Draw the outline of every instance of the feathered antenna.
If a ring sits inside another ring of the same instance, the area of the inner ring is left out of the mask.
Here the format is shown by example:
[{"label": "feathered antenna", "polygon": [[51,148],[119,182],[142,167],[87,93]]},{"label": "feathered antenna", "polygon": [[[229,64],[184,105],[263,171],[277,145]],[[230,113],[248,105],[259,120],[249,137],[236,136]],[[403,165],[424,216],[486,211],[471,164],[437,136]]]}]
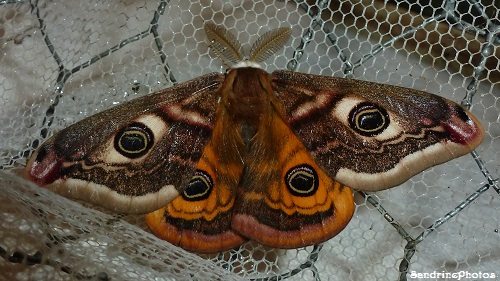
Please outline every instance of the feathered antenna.
[{"label": "feathered antenna", "polygon": [[207,22],[204,27],[206,35],[210,41],[210,46],[214,53],[228,66],[228,62],[233,65],[243,60],[244,58],[242,54],[242,48],[241,44],[233,34],[229,32],[226,28],[222,26],[218,26],[211,22]]},{"label": "feathered antenna", "polygon": [[250,61],[257,62],[262,62],[268,59],[272,55],[281,49],[288,41],[291,35],[291,29],[287,27],[279,28],[267,32],[260,37],[252,46],[250,53]]}]

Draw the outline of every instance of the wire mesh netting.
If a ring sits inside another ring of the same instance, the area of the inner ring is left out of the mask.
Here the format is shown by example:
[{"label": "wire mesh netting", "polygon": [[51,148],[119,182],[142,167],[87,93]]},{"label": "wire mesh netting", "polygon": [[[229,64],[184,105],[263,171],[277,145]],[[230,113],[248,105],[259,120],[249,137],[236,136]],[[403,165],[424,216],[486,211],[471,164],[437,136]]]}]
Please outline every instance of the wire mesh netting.
[{"label": "wire mesh netting", "polygon": [[[140,280],[242,280],[398,280],[431,278],[445,280],[498,278],[500,254],[498,178],[500,150],[500,79],[498,59],[500,55],[500,8],[490,1],[363,1],[175,1],[0,1],[0,167],[0,280]],[[199,255],[187,252],[149,234],[142,217],[106,213],[59,196],[22,179],[17,172],[35,148],[52,134],[77,121],[127,100],[183,82],[209,72],[224,71],[224,65],[211,55],[203,28],[206,21],[225,26],[248,48],[259,35],[273,28],[291,26],[293,38],[283,50],[263,63],[265,70],[286,69],[307,73],[346,77],[404,86],[438,94],[468,107],[479,118],[486,130],[486,138],[474,153],[424,171],[398,187],[371,194],[355,192],[356,212],[346,229],[324,244],[291,250],[272,249],[250,241],[237,249],[214,255]]]}]

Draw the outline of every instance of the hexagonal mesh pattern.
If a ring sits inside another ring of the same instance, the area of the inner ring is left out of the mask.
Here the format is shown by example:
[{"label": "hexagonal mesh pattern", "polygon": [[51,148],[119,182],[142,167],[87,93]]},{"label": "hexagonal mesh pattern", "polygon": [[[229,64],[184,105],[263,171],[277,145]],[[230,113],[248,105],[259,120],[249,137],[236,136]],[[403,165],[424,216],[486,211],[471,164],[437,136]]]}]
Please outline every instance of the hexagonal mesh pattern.
[{"label": "hexagonal mesh pattern", "polygon": [[[245,280],[407,280],[422,274],[435,274],[433,279],[445,279],[436,274],[461,274],[446,280],[455,280],[460,276],[480,279],[488,274],[499,275],[500,243],[499,225],[500,205],[497,182],[500,166],[500,76],[499,72],[500,44],[499,7],[488,1],[420,1],[346,1],[199,1],[0,1],[0,166],[0,280],[69,280],[80,279],[103,280]],[[262,65],[269,71],[286,68],[301,72],[354,78],[404,86],[439,94],[470,108],[487,130],[485,141],[474,153],[425,171],[396,188],[372,194],[355,193],[356,211],[352,220],[343,232],[322,245],[293,250],[272,249],[250,242],[238,249],[211,256],[188,253],[149,234],[141,217],[106,214],[61,197],[27,182],[14,174],[35,147],[53,133],[79,120],[132,98],[162,89],[209,72],[224,71],[222,63],[211,56],[203,29],[205,20],[223,25],[236,34],[246,49],[262,33],[276,27],[288,26],[292,28],[293,38],[287,47]]]}]

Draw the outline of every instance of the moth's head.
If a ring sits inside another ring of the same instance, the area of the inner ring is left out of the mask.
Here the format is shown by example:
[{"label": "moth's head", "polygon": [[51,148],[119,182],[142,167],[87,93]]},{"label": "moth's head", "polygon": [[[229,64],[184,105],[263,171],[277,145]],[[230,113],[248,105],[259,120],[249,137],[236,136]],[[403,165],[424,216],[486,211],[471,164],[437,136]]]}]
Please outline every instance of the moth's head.
[{"label": "moth's head", "polygon": [[205,24],[205,32],[210,42],[210,48],[223,62],[228,67],[236,68],[241,67],[252,67],[261,68],[258,63],[266,60],[282,48],[289,40],[291,36],[291,29],[287,27],[279,28],[271,30],[263,34],[251,47],[248,59],[243,56],[242,47],[241,43],[237,40],[236,36],[228,31],[225,27],[216,25],[209,22]]},{"label": "moth's head", "polygon": [[249,67],[263,69],[261,65],[259,63],[249,60],[244,60],[237,63],[232,67],[235,68],[242,68]]}]

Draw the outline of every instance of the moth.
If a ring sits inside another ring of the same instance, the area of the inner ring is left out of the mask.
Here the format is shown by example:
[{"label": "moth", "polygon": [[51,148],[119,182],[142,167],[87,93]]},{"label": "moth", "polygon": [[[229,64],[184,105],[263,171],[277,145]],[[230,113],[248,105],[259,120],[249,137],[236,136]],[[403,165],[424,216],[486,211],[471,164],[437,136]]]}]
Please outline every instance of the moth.
[{"label": "moth", "polygon": [[224,28],[208,23],[205,28],[212,49],[220,58],[234,65],[225,74],[211,73],[170,88],[125,103],[85,119],[57,133],[37,149],[28,162],[24,172],[25,178],[68,197],[87,201],[121,213],[146,213],[147,224],[156,235],[187,250],[203,253],[214,253],[237,247],[249,239],[275,248],[298,248],[326,241],[339,233],[349,222],[355,209],[352,190],[377,191],[397,186],[422,170],[468,153],[480,144],[485,133],[477,118],[454,102],[432,94],[412,89],[363,81],[283,71],[267,72],[258,65],[282,47],[290,37],[291,29],[283,28],[270,31],[257,40],[250,51],[249,60],[243,59],[240,42]]}]

